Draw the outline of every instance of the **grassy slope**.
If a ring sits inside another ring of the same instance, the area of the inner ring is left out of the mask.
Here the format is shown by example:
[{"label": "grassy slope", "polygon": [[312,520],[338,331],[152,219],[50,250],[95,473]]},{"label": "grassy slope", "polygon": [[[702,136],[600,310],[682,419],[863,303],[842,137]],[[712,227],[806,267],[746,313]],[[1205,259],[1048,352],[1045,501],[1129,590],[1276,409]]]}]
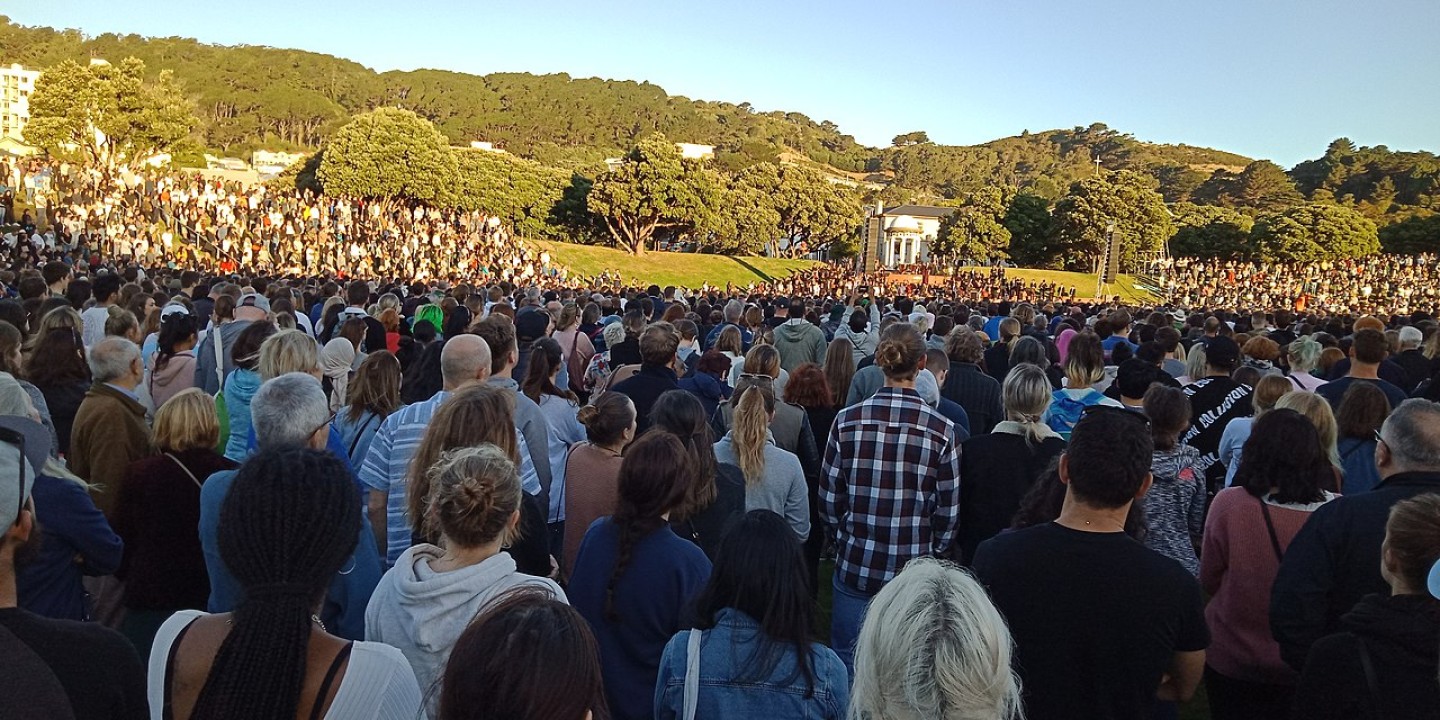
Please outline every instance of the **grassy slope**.
[{"label": "grassy slope", "polygon": [[635,279],[644,284],[675,285],[696,289],[708,281],[712,286],[724,287],[728,281],[742,286],[781,277],[815,264],[811,261],[750,257],[736,257],[658,252],[650,252],[642,256],[632,256],[625,252],[604,247],[555,242],[536,241],[540,245],[548,249],[555,260],[569,267],[572,272],[587,276],[597,275],[606,271],[617,271],[627,279]]},{"label": "grassy slope", "polygon": [[[736,258],[721,256],[652,252],[638,258],[610,248],[557,242],[537,241],[539,245],[547,248],[555,259],[581,275],[591,276],[606,271],[619,271],[625,278],[637,280],[644,284],[676,285],[695,289],[707,281],[713,286],[724,287],[728,281],[742,286],[784,276],[794,271],[815,264],[810,261],[752,257]],[[1054,281],[1062,285],[1076,287],[1081,297],[1089,297],[1095,293],[1096,275],[1047,270],[1011,269],[1009,274],[1029,280]],[[1122,276],[1120,282],[1107,288],[1106,296],[1121,295],[1125,300],[1141,301],[1149,298],[1149,294],[1135,287],[1132,276]]]}]

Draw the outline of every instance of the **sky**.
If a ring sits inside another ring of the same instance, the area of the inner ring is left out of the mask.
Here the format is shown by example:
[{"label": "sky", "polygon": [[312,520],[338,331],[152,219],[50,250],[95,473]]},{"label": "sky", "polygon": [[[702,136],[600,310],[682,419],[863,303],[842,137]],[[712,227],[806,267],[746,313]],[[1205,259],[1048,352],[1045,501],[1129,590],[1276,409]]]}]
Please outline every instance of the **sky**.
[{"label": "sky", "polygon": [[1019,133],[1102,123],[1143,140],[1213,147],[1290,165],[1319,156],[1335,137],[1398,150],[1440,149],[1440,0],[1213,0],[1201,3],[1170,0],[893,0],[887,3],[731,0],[703,3],[657,0],[510,2],[419,0],[401,3],[372,0],[248,0],[237,4],[184,0],[21,0],[19,7],[0,8],[19,24],[77,28],[91,35],[109,32],[191,37],[207,42],[297,48],[343,56],[378,70],[436,68],[475,73],[518,71],[648,81],[687,98],[751,103],[756,109],[795,111],[836,124],[866,145],[884,146],[897,134],[924,129],[935,143],[974,144]]}]

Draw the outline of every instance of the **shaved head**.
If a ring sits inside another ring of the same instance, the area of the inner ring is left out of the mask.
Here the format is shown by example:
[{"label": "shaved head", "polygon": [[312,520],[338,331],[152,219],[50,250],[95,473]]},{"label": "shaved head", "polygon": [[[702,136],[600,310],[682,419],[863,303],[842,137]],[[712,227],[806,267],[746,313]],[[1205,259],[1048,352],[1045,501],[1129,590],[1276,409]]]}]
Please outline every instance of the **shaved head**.
[{"label": "shaved head", "polygon": [[492,357],[490,348],[483,338],[472,334],[462,334],[451,338],[445,342],[441,352],[441,372],[445,390],[454,390],[467,383],[476,380],[485,380],[491,372]]}]

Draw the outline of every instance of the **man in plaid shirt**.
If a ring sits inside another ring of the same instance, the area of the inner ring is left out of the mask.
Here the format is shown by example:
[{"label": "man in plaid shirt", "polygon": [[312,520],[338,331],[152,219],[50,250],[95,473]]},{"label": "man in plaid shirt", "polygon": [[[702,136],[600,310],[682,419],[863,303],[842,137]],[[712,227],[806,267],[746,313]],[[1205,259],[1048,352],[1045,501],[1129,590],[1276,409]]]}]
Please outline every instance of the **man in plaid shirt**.
[{"label": "man in plaid shirt", "polygon": [[867,602],[911,560],[917,557],[946,555],[958,530],[959,472],[959,444],[954,441],[952,422],[927,405],[914,388],[915,374],[924,367],[925,347],[915,326],[901,322],[885,330],[876,353],[876,363],[886,374],[886,385],[871,398],[840,413],[828,440],[819,488],[822,519],[834,530],[837,548],[831,645],[853,671],[853,648]]}]

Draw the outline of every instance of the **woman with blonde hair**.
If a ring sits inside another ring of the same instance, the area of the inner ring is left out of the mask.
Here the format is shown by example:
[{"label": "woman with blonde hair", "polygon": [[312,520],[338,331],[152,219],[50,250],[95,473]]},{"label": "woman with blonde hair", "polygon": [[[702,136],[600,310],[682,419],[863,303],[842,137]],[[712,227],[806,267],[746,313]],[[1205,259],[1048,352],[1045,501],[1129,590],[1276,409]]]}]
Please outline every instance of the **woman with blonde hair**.
[{"label": "woman with blonde hair", "polygon": [[1317,394],[1311,393],[1291,392],[1281,397],[1275,404],[1275,409],[1289,409],[1298,412],[1312,422],[1319,434],[1322,448],[1334,468],[1336,479],[1336,485],[1327,489],[1338,490],[1340,482],[1342,465],[1338,450],[1338,424],[1334,413],[1328,402]]},{"label": "woman with blonde hair", "polygon": [[160,454],[130,463],[117,497],[112,521],[115,530],[124,541],[126,561],[121,579],[125,581],[123,602],[127,612],[120,629],[146,658],[158,627],[174,612],[186,609],[205,610],[210,588],[199,536],[201,486],[215,472],[234,469],[237,465],[214,451],[221,431],[212,398],[195,387],[177,393],[157,409],[153,437]]},{"label": "woman with blonde hair", "polygon": [[409,661],[422,688],[431,698],[432,709],[439,692],[431,690],[438,682],[453,645],[472,620],[507,592],[519,588],[536,588],[563,602],[565,594],[553,580],[519,573],[514,558],[502,551],[517,539],[524,496],[516,466],[508,452],[488,443],[445,451],[424,471],[430,489],[424,512],[427,524],[439,531],[440,544],[418,544],[406,550],[378,584],[365,611],[366,638],[399,648]]},{"label": "woman with blonde hair", "polygon": [[539,483],[528,460],[529,456],[515,427],[513,398],[503,388],[487,385],[474,385],[455,392],[442,403],[430,423],[409,467],[405,502],[416,540],[435,544],[440,541],[443,529],[429,511],[435,489],[429,471],[446,451],[485,444],[495,445],[515,465],[520,475],[524,495],[519,539],[509,549],[521,572],[542,577],[551,573],[546,514],[539,497]]},{"label": "woman with blonde hair", "polygon": [[738,466],[745,478],[746,492],[745,510],[767,509],[785,518],[802,542],[807,538],[811,530],[810,523],[809,493],[803,470],[797,456],[776,446],[770,434],[769,425],[773,417],[776,400],[773,389],[762,383],[742,387],[732,399],[733,414],[730,431],[714,446],[718,462]]},{"label": "woman with blonde hair", "polygon": [[1051,404],[1044,416],[1046,424],[1063,438],[1067,439],[1086,407],[1098,405],[1122,407],[1121,403],[1106,396],[1097,386],[1105,377],[1104,351],[1099,337],[1094,332],[1084,331],[1071,338],[1064,366],[1065,388],[1053,391]]},{"label": "woman with blonde hair", "polygon": [[1183,385],[1187,385],[1207,377],[1207,360],[1205,344],[1197,341],[1190,349],[1185,360],[1185,375],[1176,380]]},{"label": "woman with blonde hair", "polygon": [[1022,717],[1020,680],[1011,667],[1014,647],[1006,622],[981,585],[964,570],[939,560],[921,557],[912,561],[876,595],[866,612],[855,653],[855,671],[848,716],[853,720],[921,720],[983,718],[990,720],[1011,720]]},{"label": "woman with blonde hair", "polygon": [[1312,374],[1318,367],[1321,355],[1324,350],[1323,346],[1311,336],[1307,335],[1299,338],[1289,344],[1287,350],[1290,371],[1289,380],[1300,390],[1313,392],[1320,386],[1325,384],[1325,380]]},{"label": "woman with blonde hair", "polygon": [[267,337],[260,346],[257,364],[257,369],[263,382],[290,372],[302,372],[322,380],[323,375],[320,368],[318,348],[315,341],[302,331],[296,330],[284,330]]},{"label": "woman with blonde hair", "polygon": [[1035,365],[1023,363],[1011,369],[1002,386],[1002,396],[1007,419],[997,424],[991,433],[974,436],[964,442],[961,454],[961,478],[984,478],[983,482],[968,484],[960,498],[960,529],[957,537],[961,562],[969,562],[979,544],[1009,527],[1023,499],[1040,475],[1065,450],[1066,442],[1042,420],[1051,402],[1052,390],[1046,373]]},{"label": "woman with blonde hair", "polygon": [[1234,418],[1227,423],[1223,431],[1219,447],[1219,460],[1227,468],[1226,487],[1232,485],[1239,466],[1244,444],[1249,437],[1254,422],[1274,407],[1276,402],[1287,393],[1294,391],[1294,387],[1288,379],[1281,375],[1265,375],[1256,383],[1252,399],[1253,416]]},{"label": "woman with blonde hair", "polygon": [[746,355],[742,366],[732,365],[729,384],[732,388],[738,387],[741,376],[766,376],[773,379],[773,388],[775,393],[782,396],[789,374],[781,367],[779,354],[773,345],[756,343]]}]

